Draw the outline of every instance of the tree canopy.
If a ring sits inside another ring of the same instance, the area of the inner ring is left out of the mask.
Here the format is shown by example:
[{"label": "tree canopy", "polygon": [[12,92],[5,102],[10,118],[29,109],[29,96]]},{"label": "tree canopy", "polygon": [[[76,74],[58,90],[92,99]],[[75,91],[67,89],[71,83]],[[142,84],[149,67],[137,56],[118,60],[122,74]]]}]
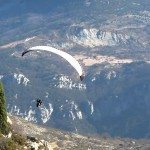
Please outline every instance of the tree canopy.
[{"label": "tree canopy", "polygon": [[6,105],[6,101],[4,92],[4,88],[2,82],[0,82],[0,133],[4,134],[4,135],[8,134],[9,130],[9,124],[7,122],[7,114]]}]

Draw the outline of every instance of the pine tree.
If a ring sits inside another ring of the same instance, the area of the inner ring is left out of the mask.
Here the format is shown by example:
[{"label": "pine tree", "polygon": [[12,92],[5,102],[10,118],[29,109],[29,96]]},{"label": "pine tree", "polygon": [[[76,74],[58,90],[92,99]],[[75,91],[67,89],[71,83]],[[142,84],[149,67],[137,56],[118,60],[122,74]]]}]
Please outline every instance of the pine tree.
[{"label": "pine tree", "polygon": [[9,124],[7,122],[7,115],[6,106],[6,102],[5,98],[3,85],[1,81],[0,83],[0,133],[4,134],[4,135],[8,134],[9,130]]}]

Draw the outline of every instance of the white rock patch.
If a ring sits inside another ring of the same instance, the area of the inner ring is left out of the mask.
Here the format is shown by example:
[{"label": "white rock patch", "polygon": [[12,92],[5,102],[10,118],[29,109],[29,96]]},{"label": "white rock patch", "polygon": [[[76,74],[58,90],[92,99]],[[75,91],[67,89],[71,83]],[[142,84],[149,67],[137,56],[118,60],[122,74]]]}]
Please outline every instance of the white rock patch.
[{"label": "white rock patch", "polygon": [[53,112],[53,110],[52,103],[51,105],[49,102],[48,107],[47,109],[43,104],[40,108],[41,112],[41,118],[43,123],[46,123],[50,118]]},{"label": "white rock patch", "polygon": [[[55,87],[67,89],[74,89],[85,90],[86,88],[86,84],[80,83],[74,83],[71,79],[70,80],[68,76],[62,75],[61,75],[58,80],[58,84],[55,85]],[[57,78],[54,77],[53,79],[55,80]]]},{"label": "white rock patch", "polygon": [[14,77],[17,81],[18,84],[22,84],[21,83],[25,85],[26,87],[27,85],[30,81],[27,77],[24,76],[26,75],[24,75],[20,73],[21,74],[14,73]]}]

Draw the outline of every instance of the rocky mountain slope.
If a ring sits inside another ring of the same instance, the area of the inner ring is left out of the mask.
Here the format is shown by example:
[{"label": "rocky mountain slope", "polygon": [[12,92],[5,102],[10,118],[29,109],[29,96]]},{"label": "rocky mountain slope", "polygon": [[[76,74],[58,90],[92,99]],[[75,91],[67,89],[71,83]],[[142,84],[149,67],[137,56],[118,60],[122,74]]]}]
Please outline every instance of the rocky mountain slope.
[{"label": "rocky mountain slope", "polygon": [[[149,27],[150,21],[150,0],[144,0],[143,1],[137,0],[79,0],[49,0],[45,2],[37,0],[36,3],[32,0],[28,2],[24,0],[14,0],[13,2],[9,0],[1,1],[0,2],[0,60],[0,78],[3,82],[6,90],[7,104],[8,112],[22,117],[29,121],[36,123],[78,133],[91,134],[95,134],[108,133],[113,136],[118,136],[140,138],[150,138],[150,123],[149,116],[150,112],[149,108],[150,104],[149,100],[150,96],[150,70],[149,59],[150,55],[149,51],[150,45]],[[48,53],[34,53],[22,58],[21,55],[22,51],[36,45],[49,45],[67,52],[74,56],[82,65],[86,76],[84,81],[80,82],[77,75],[71,67],[62,59]],[[36,98],[43,99],[43,104],[40,108],[36,108]]]},{"label": "rocky mountain slope", "polygon": [[132,150],[136,150],[140,149],[141,150],[145,150],[150,148],[150,142],[147,140],[139,140],[118,138],[113,138],[105,136],[89,136],[81,135],[70,132],[65,132],[63,131],[50,128],[47,128],[33,124],[22,119],[11,115],[11,119],[13,123],[13,128],[15,132],[17,132],[21,133],[26,136],[31,140],[30,145],[34,146],[35,148],[39,146],[41,141],[42,142],[46,144],[45,145],[49,146],[49,150],[81,150],[108,150],[127,150],[131,149]]}]

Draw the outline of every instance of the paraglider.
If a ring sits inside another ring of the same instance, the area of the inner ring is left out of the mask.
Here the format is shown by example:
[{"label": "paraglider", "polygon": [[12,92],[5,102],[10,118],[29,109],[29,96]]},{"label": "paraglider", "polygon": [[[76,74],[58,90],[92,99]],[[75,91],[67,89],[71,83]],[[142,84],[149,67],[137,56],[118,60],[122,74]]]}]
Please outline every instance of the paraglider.
[{"label": "paraglider", "polygon": [[32,47],[27,50],[25,50],[22,54],[23,57],[26,53],[33,51],[46,51],[51,52],[60,56],[70,63],[70,65],[72,65],[79,75],[80,77],[81,82],[84,78],[83,71],[82,73],[82,68],[79,63],[74,57],[69,54],[65,52],[49,46],[34,46],[36,47]]}]

